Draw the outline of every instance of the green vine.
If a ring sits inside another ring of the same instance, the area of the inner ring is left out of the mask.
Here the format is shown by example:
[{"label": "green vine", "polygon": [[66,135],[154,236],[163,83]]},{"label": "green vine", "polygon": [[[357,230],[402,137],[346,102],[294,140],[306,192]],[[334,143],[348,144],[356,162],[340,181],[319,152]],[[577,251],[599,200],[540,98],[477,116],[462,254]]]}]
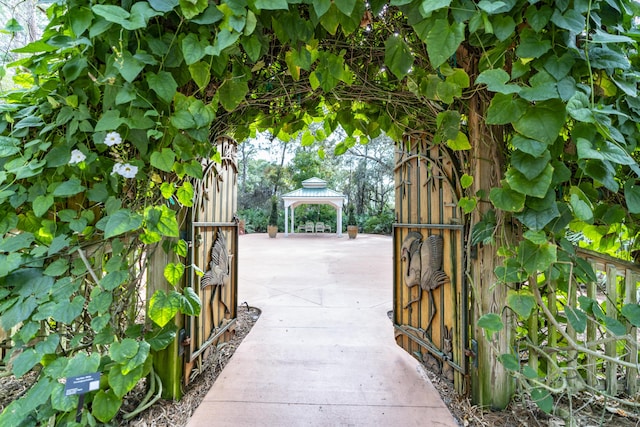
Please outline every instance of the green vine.
[{"label": "green vine", "polygon": [[[202,158],[220,159],[211,142],[225,133],[240,141],[266,128],[284,141],[305,130],[308,123],[322,120],[325,126],[305,140],[322,154],[331,148],[338,154],[383,132],[398,142],[409,135],[449,146],[465,193],[458,202],[470,217],[489,202],[497,215],[484,214],[472,227],[468,244],[491,247],[507,226],[522,230],[494,255],[506,257],[496,272],[502,286],[510,286],[517,301],[533,299],[527,278],[550,269],[559,294],[572,279],[570,269],[557,267],[569,261],[586,276],[590,274],[571,252],[576,244],[627,259],[638,246],[640,203],[638,148],[640,105],[637,100],[637,4],[630,1],[479,1],[248,0],[197,1],[161,0],[93,3],[85,0],[69,0],[48,6],[49,24],[40,39],[16,50],[15,83],[20,89],[2,94],[0,110],[0,327],[11,333],[12,350],[6,359],[7,370],[17,377],[36,371],[37,381],[24,396],[11,403],[0,415],[0,425],[73,424],[78,397],[65,396],[60,379],[76,373],[102,372],[100,390],[89,395],[81,424],[109,423],[118,414],[124,395],[152,371],[153,355],[175,339],[174,317],[180,313],[197,314],[201,303],[190,288],[182,288],[188,244],[180,239],[177,211],[193,206],[194,182],[202,177]],[[158,291],[143,301],[146,256],[158,245],[178,258],[163,269],[168,291]],[[495,182],[487,183],[474,176],[472,153],[480,153],[479,144],[495,153]],[[335,147],[326,147],[324,138],[340,126],[348,136]],[[497,331],[496,313],[487,313],[473,333],[480,339],[479,327]],[[594,303],[574,308],[604,324]],[[634,304],[624,310],[635,323]]]}]

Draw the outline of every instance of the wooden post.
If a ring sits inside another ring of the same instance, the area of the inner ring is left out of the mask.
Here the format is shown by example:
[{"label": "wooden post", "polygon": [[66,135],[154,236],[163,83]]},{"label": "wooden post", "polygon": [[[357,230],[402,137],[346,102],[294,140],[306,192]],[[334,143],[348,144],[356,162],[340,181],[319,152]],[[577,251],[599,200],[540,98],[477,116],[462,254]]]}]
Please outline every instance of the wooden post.
[{"label": "wooden post", "polygon": [[[587,384],[593,387],[597,387],[597,365],[596,367],[597,360],[595,356],[587,353],[586,366],[587,369],[586,374]],[[594,321],[588,321],[586,332],[586,342],[591,343],[595,341],[597,329],[597,326]],[[596,281],[587,283],[587,297],[595,301],[597,288]],[[597,272],[598,266],[594,260],[589,260],[590,263],[594,272]]]},{"label": "wooden post", "polygon": [[[474,404],[501,410],[507,406],[515,390],[515,380],[499,361],[498,356],[512,352],[514,318],[510,310],[505,310],[508,287],[503,285],[496,285],[495,268],[503,262],[498,255],[498,249],[503,242],[497,242],[493,245],[480,245],[474,248],[476,256],[469,260],[469,276],[473,290],[472,315],[470,319],[471,334],[477,343],[476,364],[471,370],[472,400]],[[469,153],[467,174],[473,176],[473,183],[470,194],[481,196],[476,209],[471,215],[471,227],[482,220],[483,215],[493,207],[488,199],[491,188],[499,186],[504,167],[502,151],[505,144],[502,135],[503,129],[498,127],[489,129],[485,123],[486,111],[489,104],[489,97],[477,90],[468,101],[468,137],[472,147]],[[503,330],[493,335],[490,342],[484,334],[483,330],[476,325],[478,320],[483,314],[494,313],[500,315],[505,326]],[[458,61],[473,82],[478,74],[478,55],[461,46],[457,53]],[[504,224],[498,210],[498,223]]]},{"label": "wooden post", "polygon": [[[606,296],[607,294],[606,312],[607,316],[616,319],[617,317],[617,298],[618,294],[617,289],[617,268],[612,264],[606,264]],[[606,383],[607,393],[612,396],[616,396],[618,387],[617,380],[617,364],[610,362],[606,362]],[[605,345],[605,351],[606,355],[615,358],[617,355],[617,340],[607,341]],[[608,336],[615,336],[611,333],[607,333]]]},{"label": "wooden post", "polygon": [[[578,352],[574,350],[568,351],[569,361],[569,365],[572,369],[569,374],[568,383],[571,388],[575,390],[579,384],[577,376],[577,368],[578,364],[577,360],[578,356]],[[568,287],[567,305],[574,309],[577,307],[577,293],[578,283],[571,277]],[[577,341],[577,331],[572,327],[570,322],[567,322],[567,331],[570,337],[575,341]]]},{"label": "wooden post", "polygon": [[[176,337],[168,347],[155,353],[153,362],[155,370],[162,382],[163,387],[162,392],[162,397],[171,400],[178,400],[182,397],[181,382],[183,374],[183,362],[179,352],[181,345],[178,332]],[[147,273],[147,302],[156,290],[168,291],[170,286],[164,277],[164,269],[167,264],[171,262],[180,262],[177,256],[173,253],[167,254],[162,248],[161,242],[154,247],[149,257]],[[174,320],[178,330],[182,329],[184,325],[184,316],[178,315]]]},{"label": "wooden post", "polygon": [[[534,310],[531,314],[528,320],[528,330],[529,338],[532,344],[537,347],[539,344],[539,338],[538,334],[539,330],[538,320],[539,322],[538,310]],[[539,354],[535,351],[529,351],[529,365],[537,374],[539,367]],[[537,274],[533,274],[529,279],[530,283],[537,283]]]},{"label": "wooden post", "polygon": [[[551,280],[547,280],[547,307],[554,318],[557,318],[557,300],[556,291],[553,283]],[[557,348],[558,337],[558,333],[555,326],[549,321],[547,321],[547,344],[549,348],[553,349]],[[556,373],[553,365],[547,365],[547,384],[551,385],[555,379]],[[557,353],[553,351],[548,357],[555,363],[557,363]]]},{"label": "wooden post", "polygon": [[[628,341],[628,351],[625,360],[637,366],[638,364],[638,350],[637,327],[632,326],[630,322],[627,321],[627,334],[631,337]],[[633,271],[627,267],[625,277],[625,296],[624,300],[625,304],[637,304],[636,289],[637,289],[636,282]],[[637,381],[638,372],[638,368],[626,368],[626,392],[631,396],[635,396],[638,391],[638,379]]]}]

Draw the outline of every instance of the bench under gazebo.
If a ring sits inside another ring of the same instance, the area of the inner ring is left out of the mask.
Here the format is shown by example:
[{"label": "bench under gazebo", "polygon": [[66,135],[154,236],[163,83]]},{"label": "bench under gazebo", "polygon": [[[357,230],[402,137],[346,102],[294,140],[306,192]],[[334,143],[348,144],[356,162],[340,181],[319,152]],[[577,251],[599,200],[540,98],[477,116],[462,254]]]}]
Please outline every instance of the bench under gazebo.
[{"label": "bench under gazebo", "polygon": [[[313,177],[302,182],[302,188],[297,189],[283,195],[282,198],[284,203],[285,213],[285,236],[289,236],[289,230],[295,234],[295,208],[300,205],[307,204],[326,204],[334,207],[337,212],[337,216],[335,232],[337,236],[342,236],[342,209],[347,196],[329,188],[328,190],[326,181],[316,177]],[[288,214],[291,209],[291,215]]]}]

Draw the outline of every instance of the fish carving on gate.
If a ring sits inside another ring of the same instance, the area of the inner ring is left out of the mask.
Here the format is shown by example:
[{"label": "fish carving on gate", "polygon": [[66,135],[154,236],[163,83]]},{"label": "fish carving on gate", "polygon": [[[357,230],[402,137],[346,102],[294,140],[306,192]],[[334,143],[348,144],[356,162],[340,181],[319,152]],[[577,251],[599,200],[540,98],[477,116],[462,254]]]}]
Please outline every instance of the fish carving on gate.
[{"label": "fish carving on gate", "polygon": [[215,239],[211,247],[210,256],[210,261],[207,270],[201,279],[200,285],[202,290],[209,286],[215,287],[209,302],[210,307],[211,323],[214,329],[217,328],[214,321],[214,314],[216,306],[224,309],[224,313],[228,314],[230,312],[221,295],[221,288],[229,283],[230,271],[230,257],[228,253],[226,241],[223,233],[219,230],[217,230]]},{"label": "fish carving on gate", "polygon": [[446,283],[450,282],[449,278],[443,270],[443,240],[441,235],[431,235],[423,240],[423,234],[416,232],[409,232],[402,243],[401,250],[401,259],[406,265],[403,273],[404,277],[405,285],[410,288],[415,286],[419,286],[419,292],[418,296],[407,303],[404,308],[410,308],[413,303],[421,300],[423,291],[427,291],[429,296],[429,301],[430,315],[427,327],[424,330],[428,330],[436,313],[436,307],[433,296],[433,290],[438,288]]}]

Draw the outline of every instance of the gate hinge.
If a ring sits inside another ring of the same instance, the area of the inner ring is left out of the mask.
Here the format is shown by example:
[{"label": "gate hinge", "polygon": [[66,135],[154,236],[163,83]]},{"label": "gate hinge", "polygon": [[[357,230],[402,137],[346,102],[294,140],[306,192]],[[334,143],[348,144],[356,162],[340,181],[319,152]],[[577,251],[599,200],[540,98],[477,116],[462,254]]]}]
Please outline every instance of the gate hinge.
[{"label": "gate hinge", "polygon": [[191,343],[191,337],[187,335],[186,330],[184,329],[180,329],[178,336],[179,347],[178,348],[178,355],[180,356],[185,353],[184,352],[185,347],[188,347]]},{"label": "gate hinge", "polygon": [[478,360],[477,356],[478,348],[478,344],[477,340],[473,339],[471,341],[471,349],[465,349],[464,352],[466,357],[473,359],[473,367],[477,368],[478,366]]}]

